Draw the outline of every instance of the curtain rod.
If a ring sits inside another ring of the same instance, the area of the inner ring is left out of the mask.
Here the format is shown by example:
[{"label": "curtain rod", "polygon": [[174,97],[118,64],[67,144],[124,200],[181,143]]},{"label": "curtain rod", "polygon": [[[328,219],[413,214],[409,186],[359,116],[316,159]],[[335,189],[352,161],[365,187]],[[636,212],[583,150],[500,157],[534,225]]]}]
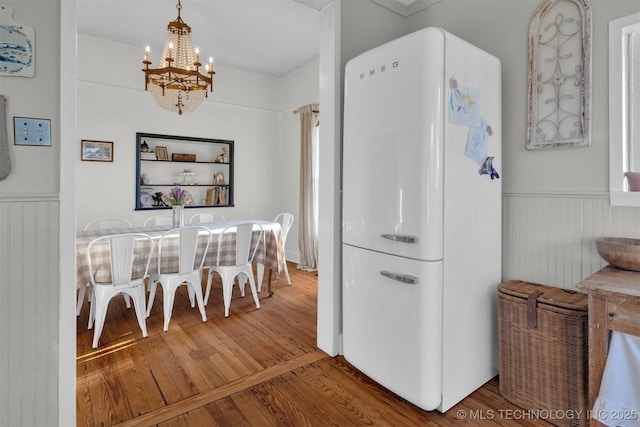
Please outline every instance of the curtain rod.
[{"label": "curtain rod", "polygon": [[[311,111],[314,112],[312,113],[319,114],[321,110],[315,109]],[[300,108],[293,111],[293,114],[297,114],[302,107],[300,107]]]},{"label": "curtain rod", "polygon": [[[320,112],[320,110],[312,110],[313,113],[319,114]],[[297,114],[299,111],[300,110],[295,110],[294,109],[293,114]]]}]

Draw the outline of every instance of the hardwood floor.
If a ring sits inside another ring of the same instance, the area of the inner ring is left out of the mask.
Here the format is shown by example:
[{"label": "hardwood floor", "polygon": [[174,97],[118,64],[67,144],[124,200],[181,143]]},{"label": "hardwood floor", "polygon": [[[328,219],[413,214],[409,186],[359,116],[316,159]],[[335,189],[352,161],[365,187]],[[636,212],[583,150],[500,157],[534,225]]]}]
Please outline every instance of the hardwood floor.
[{"label": "hardwood floor", "polygon": [[179,288],[168,333],[163,332],[162,293],[159,288],[151,315],[147,320],[148,337],[143,339],[133,309],[127,310],[122,298],[112,299],[98,349],[91,349],[93,330],[87,330],[88,304],[84,304],[77,326],[77,426],[362,426],[452,426],[462,424],[473,426],[544,426],[552,424],[527,417],[515,406],[501,398],[495,378],[445,414],[423,411],[383,388],[356,370],[342,357],[332,358],[316,348],[317,274],[297,270],[294,264],[288,264],[293,286],[287,286],[284,278],[273,286],[274,294],[269,298],[265,290],[260,295],[261,309],[256,310],[248,288],[246,297],[242,298],[235,286],[229,318],[224,318],[221,283],[215,280],[207,309],[208,322],[203,323],[197,309],[190,307],[185,286]]}]

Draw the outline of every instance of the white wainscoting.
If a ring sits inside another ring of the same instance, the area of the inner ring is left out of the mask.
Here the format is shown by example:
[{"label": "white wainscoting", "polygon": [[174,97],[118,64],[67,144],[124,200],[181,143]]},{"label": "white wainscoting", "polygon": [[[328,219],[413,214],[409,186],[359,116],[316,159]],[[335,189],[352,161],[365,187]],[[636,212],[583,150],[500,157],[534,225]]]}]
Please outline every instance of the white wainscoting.
[{"label": "white wainscoting", "polygon": [[640,237],[640,209],[631,207],[610,206],[608,193],[562,194],[544,194],[504,193],[503,198],[503,280],[517,279],[571,289],[582,280],[606,265],[597,253],[594,239],[601,236]]},{"label": "white wainscoting", "polygon": [[0,204],[0,385],[0,426],[23,425],[56,425],[58,421],[58,369],[59,285],[59,203],[56,195],[30,195],[26,197],[1,195]]}]

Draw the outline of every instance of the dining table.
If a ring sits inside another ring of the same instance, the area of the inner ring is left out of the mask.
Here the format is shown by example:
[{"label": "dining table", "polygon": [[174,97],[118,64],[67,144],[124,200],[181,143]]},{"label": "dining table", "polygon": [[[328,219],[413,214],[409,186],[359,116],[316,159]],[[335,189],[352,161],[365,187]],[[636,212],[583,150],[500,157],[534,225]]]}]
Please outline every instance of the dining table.
[{"label": "dining table", "polygon": [[[135,226],[127,228],[87,230],[76,232],[76,279],[78,289],[90,282],[90,272],[87,254],[87,248],[90,242],[99,237],[110,235],[130,233],[142,233],[150,237],[156,246],[149,265],[149,274],[157,272],[159,261],[163,272],[177,270],[179,250],[177,232],[174,239],[169,238],[164,240],[168,246],[162,248],[162,260],[158,259],[157,246],[161,237],[173,228],[173,226]],[[217,264],[218,254],[218,241],[220,236],[225,228],[249,222],[260,224],[264,231],[264,239],[257,248],[252,263],[260,263],[269,269],[267,289],[269,297],[273,295],[271,287],[272,273],[275,272],[277,281],[283,268],[285,260],[283,236],[280,224],[275,222],[258,220],[235,220],[207,223],[193,224],[185,226],[203,226],[211,232],[211,239],[205,256],[204,267],[211,266]],[[92,267],[96,281],[105,282],[110,281],[110,261],[108,248],[106,244],[101,247],[96,245],[91,253],[91,259]],[[220,265],[231,265],[235,263],[235,233],[226,232],[220,245]],[[146,260],[145,256],[134,259],[134,276],[144,271]],[[199,246],[196,263],[199,267],[202,254],[206,246],[204,242]],[[257,242],[257,236],[259,232],[255,228],[251,251],[253,251]],[[258,277],[258,289],[260,289],[262,277]]]}]

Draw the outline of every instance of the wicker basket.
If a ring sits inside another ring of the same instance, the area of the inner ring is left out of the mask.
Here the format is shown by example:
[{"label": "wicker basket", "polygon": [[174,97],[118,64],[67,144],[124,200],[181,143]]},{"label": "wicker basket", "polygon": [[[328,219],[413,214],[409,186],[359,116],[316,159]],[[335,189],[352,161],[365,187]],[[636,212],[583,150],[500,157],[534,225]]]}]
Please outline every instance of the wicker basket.
[{"label": "wicker basket", "polygon": [[520,281],[510,281],[499,284],[497,296],[499,353],[499,383],[501,396],[526,410],[530,410],[534,417],[538,415],[559,426],[588,426],[588,366],[587,361],[588,341],[588,297],[575,291]]}]

